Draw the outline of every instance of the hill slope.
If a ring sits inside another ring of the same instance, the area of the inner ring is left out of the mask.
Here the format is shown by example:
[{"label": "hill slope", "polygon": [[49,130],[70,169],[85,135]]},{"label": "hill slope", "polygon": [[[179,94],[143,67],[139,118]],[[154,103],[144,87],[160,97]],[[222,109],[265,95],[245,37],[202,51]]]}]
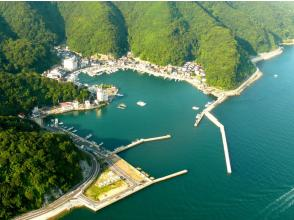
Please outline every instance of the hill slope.
[{"label": "hill slope", "polygon": [[[162,65],[172,64],[181,65],[187,61],[196,61],[202,64],[207,71],[207,84],[228,89],[236,86],[247,76],[255,70],[248,57],[258,53],[269,51],[277,47],[280,42],[288,38],[294,38],[294,3],[278,2],[52,2],[16,2],[10,3],[1,1],[0,6],[0,66],[3,70],[16,73],[23,71],[32,70],[40,72],[55,62],[50,51],[53,45],[65,41],[72,50],[79,52],[86,56],[97,54],[111,54],[117,57],[123,55],[129,50],[143,59]],[[20,61],[20,57],[25,58]]]}]

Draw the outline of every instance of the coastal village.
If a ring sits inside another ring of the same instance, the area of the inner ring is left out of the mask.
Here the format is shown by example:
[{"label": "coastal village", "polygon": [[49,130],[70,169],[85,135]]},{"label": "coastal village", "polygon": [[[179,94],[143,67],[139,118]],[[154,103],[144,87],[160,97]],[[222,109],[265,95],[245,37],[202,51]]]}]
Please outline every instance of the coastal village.
[{"label": "coastal village", "polygon": [[[118,88],[112,85],[90,85],[80,83],[78,77],[81,72],[91,76],[100,75],[104,73],[108,74],[113,73],[119,70],[124,70],[129,69],[167,79],[178,81],[186,81],[206,93],[208,88],[206,84],[206,75],[201,65],[199,65],[194,62],[187,62],[181,67],[169,65],[165,66],[161,66],[135,58],[131,52],[121,58],[115,59],[113,57],[105,55],[93,56],[89,58],[82,57],[82,55],[69,50],[69,48],[65,46],[56,46],[55,49],[57,56],[62,60],[61,64],[57,65],[46,71],[42,75],[51,79],[57,80],[61,82],[71,82],[80,87],[87,87],[87,88],[91,94],[92,99],[84,100],[84,103],[80,103],[76,100],[68,102],[59,103],[59,106],[55,106],[50,108],[46,107],[41,109],[35,108],[32,113],[32,117],[44,116],[63,113],[71,111],[87,110],[101,107],[112,101],[115,96],[124,96],[118,93]],[[142,101],[138,101],[137,104],[142,107],[147,104]],[[118,108],[122,109],[126,108],[125,104],[121,103]]]},{"label": "coastal village", "polygon": [[71,51],[66,47],[59,46],[55,48],[57,54],[62,61],[62,65],[55,66],[51,69],[44,72],[42,76],[61,81],[69,81],[74,83],[79,86],[83,86],[78,81],[78,75],[82,72],[90,75],[91,76],[99,75],[105,73],[109,74],[120,70],[124,70],[128,69],[135,70],[141,73],[147,73],[155,76],[159,76],[164,78],[173,79],[177,81],[189,81],[201,88],[206,88],[206,75],[204,70],[201,65],[199,65],[194,62],[187,62],[181,67],[169,65],[165,66],[160,66],[147,61],[143,61],[138,58],[135,58],[131,52],[121,58],[115,59],[113,57],[105,55],[93,56],[89,58],[84,58],[79,54]]}]

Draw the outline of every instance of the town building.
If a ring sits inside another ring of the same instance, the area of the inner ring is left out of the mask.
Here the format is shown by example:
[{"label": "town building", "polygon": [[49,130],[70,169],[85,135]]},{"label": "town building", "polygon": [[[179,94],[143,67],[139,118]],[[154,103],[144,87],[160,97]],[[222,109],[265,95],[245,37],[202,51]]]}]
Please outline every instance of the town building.
[{"label": "town building", "polygon": [[79,102],[78,101],[74,101],[73,103],[73,107],[75,110],[79,109]]},{"label": "town building", "polygon": [[58,67],[56,68],[55,68],[48,72],[47,77],[52,79],[59,80],[63,78],[65,74],[65,71]]},{"label": "town building", "polygon": [[97,97],[97,101],[100,102],[107,102],[108,100],[108,94],[106,90],[102,89],[102,87],[98,87],[96,93]]},{"label": "town building", "polygon": [[63,65],[64,69],[68,70],[69,71],[73,71],[77,69],[78,67],[78,58],[77,60],[76,56],[73,56],[69,58],[65,58],[63,61]]},{"label": "town building", "polygon": [[91,105],[89,100],[86,100],[85,103],[85,108],[87,109],[91,108]]},{"label": "town building", "polygon": [[72,102],[62,102],[64,103],[60,103],[60,105],[63,111],[70,111],[74,109],[73,104]]}]

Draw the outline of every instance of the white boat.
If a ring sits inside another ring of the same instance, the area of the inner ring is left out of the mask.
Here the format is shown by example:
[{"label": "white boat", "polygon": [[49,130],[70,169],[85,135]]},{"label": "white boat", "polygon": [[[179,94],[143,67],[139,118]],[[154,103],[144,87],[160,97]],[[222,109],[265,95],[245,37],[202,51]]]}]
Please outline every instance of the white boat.
[{"label": "white boat", "polygon": [[90,134],[86,136],[85,139],[90,139],[88,138],[92,137],[92,134]]},{"label": "white boat", "polygon": [[199,110],[199,107],[195,106],[193,106],[192,109],[195,110]]},{"label": "white boat", "polygon": [[76,130],[71,131],[74,133],[78,131]]},{"label": "white boat", "polygon": [[69,131],[75,128],[73,127],[71,127],[67,129]]},{"label": "white boat", "polygon": [[137,104],[138,105],[142,107],[143,107],[147,104],[146,103],[142,101],[138,101]]},{"label": "white boat", "polygon": [[123,97],[125,95],[118,93],[117,92],[116,96],[121,97]]},{"label": "white boat", "polygon": [[213,101],[209,102],[204,106],[207,107],[213,103]]},{"label": "white boat", "polygon": [[63,125],[63,122],[59,122],[59,125]]},{"label": "white boat", "polygon": [[273,76],[276,78],[279,76],[276,74]]},{"label": "white boat", "polygon": [[127,106],[123,103],[120,104],[116,107],[120,109],[125,109]]}]

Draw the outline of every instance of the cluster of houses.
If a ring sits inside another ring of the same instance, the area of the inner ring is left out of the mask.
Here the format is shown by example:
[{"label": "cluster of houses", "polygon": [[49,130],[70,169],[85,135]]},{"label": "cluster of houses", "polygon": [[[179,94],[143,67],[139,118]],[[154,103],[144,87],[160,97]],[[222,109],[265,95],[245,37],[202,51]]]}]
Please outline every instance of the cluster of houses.
[{"label": "cluster of houses", "polygon": [[[182,80],[188,79],[190,80],[194,80],[196,83],[205,85],[206,79],[206,75],[204,70],[201,65],[194,62],[187,62],[181,67],[169,65],[165,66],[161,66],[145,61],[135,58],[130,51],[127,55],[115,60],[112,56],[102,55],[99,58],[95,57],[88,58],[84,58],[79,54],[71,51],[66,47],[64,48],[60,47],[56,47],[57,55],[63,60],[62,65],[54,67],[53,69],[49,70],[44,73],[45,76],[53,79],[62,80],[72,80],[76,72],[83,71],[87,72],[91,75],[99,74],[104,72],[109,73],[115,72],[120,69],[131,69],[136,70],[141,72],[145,72],[155,74],[159,74],[166,77],[171,76],[177,79]],[[89,73],[92,71],[94,73]]]},{"label": "cluster of houses", "polygon": [[68,74],[79,69],[82,69],[91,66],[91,62],[88,58],[83,58],[79,55],[69,50],[68,50],[67,46],[64,50],[62,47],[55,47],[56,52],[58,57],[62,59],[62,64],[60,65],[55,66],[51,69],[44,72],[43,75],[49,78],[57,80],[64,80]]},{"label": "cluster of houses", "polygon": [[88,100],[85,100],[84,103],[80,103],[76,100],[72,102],[64,102],[60,103],[58,108],[55,108],[50,111],[52,111],[56,112],[54,113],[59,113],[77,110],[84,110],[96,108],[100,106],[100,104],[110,102],[116,95],[118,91],[116,87],[111,85],[106,88],[105,89],[102,84],[98,86],[94,86],[88,89],[93,91],[91,93],[96,95],[96,99],[92,101]]}]

